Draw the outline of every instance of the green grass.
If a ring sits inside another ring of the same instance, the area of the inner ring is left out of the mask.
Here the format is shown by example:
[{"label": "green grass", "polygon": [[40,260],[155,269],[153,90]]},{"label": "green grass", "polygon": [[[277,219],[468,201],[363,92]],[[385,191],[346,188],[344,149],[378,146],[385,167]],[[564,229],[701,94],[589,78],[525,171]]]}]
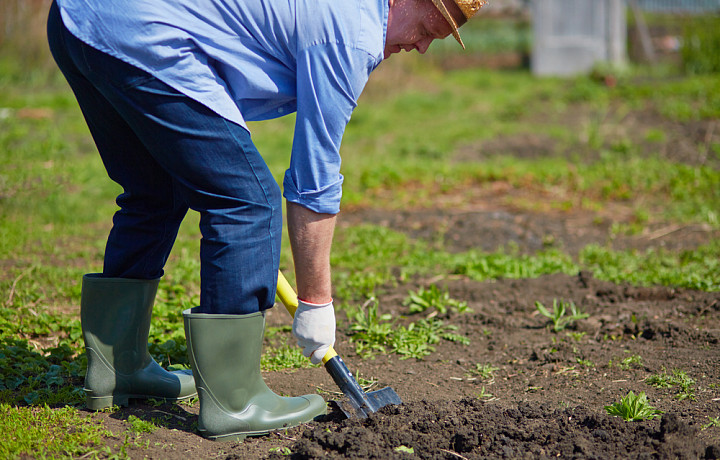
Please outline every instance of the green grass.
[{"label": "green grass", "polygon": [[152,433],[158,429],[158,426],[151,421],[147,421],[137,417],[133,415],[130,415],[127,420],[130,425],[130,430],[135,433]]},{"label": "green grass", "polygon": [[60,458],[76,458],[84,456],[105,456],[111,453],[105,445],[105,437],[112,435],[101,423],[71,407],[52,409],[45,406],[39,407],[16,407],[0,402],[0,428],[3,434],[3,441],[0,445],[0,458],[35,458],[39,459]]}]

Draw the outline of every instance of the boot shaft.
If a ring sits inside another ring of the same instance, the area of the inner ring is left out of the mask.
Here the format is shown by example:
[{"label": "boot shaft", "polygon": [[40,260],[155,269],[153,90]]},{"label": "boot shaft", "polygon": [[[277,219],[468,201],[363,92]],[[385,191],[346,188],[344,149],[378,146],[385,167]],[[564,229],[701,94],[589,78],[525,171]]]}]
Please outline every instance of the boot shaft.
[{"label": "boot shaft", "polygon": [[[160,280],[140,280],[120,278],[104,278],[99,274],[88,274],[83,277],[81,304],[81,322],[86,349],[91,350],[119,373],[131,373],[146,366],[151,359],[147,348],[152,310],[158,286]],[[90,351],[87,356],[92,360]]]},{"label": "boot shaft", "polygon": [[198,429],[203,436],[215,440],[241,440],[248,436],[257,435],[307,422],[326,412],[326,404],[320,395],[307,395],[299,397],[281,397],[267,387],[260,372],[260,364],[265,321],[264,312],[241,315],[216,315],[196,313],[186,309],[183,313],[188,351],[200,401]]},{"label": "boot shaft", "polygon": [[81,321],[88,364],[84,387],[88,409],[99,410],[116,404],[127,405],[130,398],[141,399],[152,398],[166,400],[180,400],[196,395],[192,374],[186,371],[169,372],[161,368],[151,357],[147,348],[152,311],[159,280],[142,280],[115,278],[104,278],[98,274],[90,274],[83,277],[81,305]]},{"label": "boot shaft", "polygon": [[183,312],[189,359],[195,375],[196,383],[202,398],[204,394],[214,400],[217,405],[229,412],[235,412],[244,409],[252,398],[267,391],[267,387],[262,379],[260,365],[265,322],[264,313],[260,312],[245,315],[199,314],[187,310]]}]

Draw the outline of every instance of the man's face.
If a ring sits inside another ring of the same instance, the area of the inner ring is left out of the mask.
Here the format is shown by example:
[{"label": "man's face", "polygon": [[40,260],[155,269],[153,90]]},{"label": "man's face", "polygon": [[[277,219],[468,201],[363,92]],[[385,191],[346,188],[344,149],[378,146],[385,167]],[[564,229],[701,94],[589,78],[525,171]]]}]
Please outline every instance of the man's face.
[{"label": "man's face", "polygon": [[403,50],[408,51],[416,50],[421,54],[425,53],[433,40],[445,38],[452,33],[452,28],[440,12],[430,0],[390,0],[390,6],[384,54],[385,59],[392,54],[397,53]]}]

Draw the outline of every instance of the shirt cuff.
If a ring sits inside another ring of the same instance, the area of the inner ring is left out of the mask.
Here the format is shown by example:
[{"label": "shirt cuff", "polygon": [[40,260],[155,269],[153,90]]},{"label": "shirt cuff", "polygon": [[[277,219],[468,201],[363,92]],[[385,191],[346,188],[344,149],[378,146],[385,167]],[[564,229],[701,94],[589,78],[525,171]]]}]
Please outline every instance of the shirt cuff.
[{"label": "shirt cuff", "polygon": [[341,174],[338,180],[318,190],[299,191],[292,177],[290,170],[287,170],[284,177],[283,184],[283,196],[289,201],[300,205],[317,213],[331,214],[335,214],[339,213],[342,194],[342,185],[344,178]]}]

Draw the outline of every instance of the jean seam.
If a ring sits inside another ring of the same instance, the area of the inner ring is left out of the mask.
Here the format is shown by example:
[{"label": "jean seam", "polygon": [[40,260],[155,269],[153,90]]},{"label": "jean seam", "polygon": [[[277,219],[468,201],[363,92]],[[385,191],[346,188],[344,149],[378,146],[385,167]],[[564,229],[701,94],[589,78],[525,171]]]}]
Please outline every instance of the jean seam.
[{"label": "jean seam", "polygon": [[[248,160],[248,164],[256,180],[260,186],[262,188],[266,203],[270,210],[270,218],[268,223],[267,232],[270,237],[270,247],[272,260],[275,261],[279,256],[279,254],[275,254],[275,247],[273,238],[272,225],[275,218],[276,211],[269,197],[268,191],[265,185],[258,175],[255,167],[252,162]],[[222,118],[223,121],[229,133],[238,145],[243,145],[235,135],[232,129],[228,125],[228,120]]]}]

